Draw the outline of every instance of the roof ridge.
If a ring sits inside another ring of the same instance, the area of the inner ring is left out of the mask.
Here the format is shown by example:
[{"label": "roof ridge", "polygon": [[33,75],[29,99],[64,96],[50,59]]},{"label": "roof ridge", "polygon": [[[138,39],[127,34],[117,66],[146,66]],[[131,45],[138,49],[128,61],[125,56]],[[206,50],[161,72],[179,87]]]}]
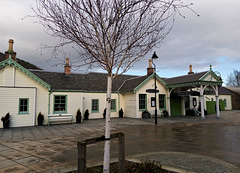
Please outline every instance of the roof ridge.
[{"label": "roof ridge", "polygon": [[162,79],[165,80],[172,79],[181,77],[190,76],[197,75],[195,74],[206,73],[210,71],[202,71],[204,72],[200,72],[192,74],[188,74],[174,77],[166,78]]}]

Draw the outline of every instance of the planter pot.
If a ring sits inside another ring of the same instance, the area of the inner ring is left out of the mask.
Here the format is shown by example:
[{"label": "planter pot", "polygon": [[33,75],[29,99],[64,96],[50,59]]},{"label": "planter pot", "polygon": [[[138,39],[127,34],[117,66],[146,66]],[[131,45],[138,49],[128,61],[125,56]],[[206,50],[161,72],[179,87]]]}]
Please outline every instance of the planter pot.
[{"label": "planter pot", "polygon": [[119,112],[119,118],[123,118],[123,112]]},{"label": "planter pot", "polygon": [[148,112],[143,112],[142,114],[142,118],[150,118],[150,113]]},{"label": "planter pot", "polygon": [[76,116],[76,123],[81,123],[81,116]]},{"label": "planter pot", "polygon": [[38,125],[41,126],[43,125],[43,119],[38,119]]},{"label": "planter pot", "polygon": [[87,120],[89,119],[89,115],[84,115],[84,119]]},{"label": "planter pot", "polygon": [[9,128],[10,120],[3,120],[3,128],[5,129]]}]

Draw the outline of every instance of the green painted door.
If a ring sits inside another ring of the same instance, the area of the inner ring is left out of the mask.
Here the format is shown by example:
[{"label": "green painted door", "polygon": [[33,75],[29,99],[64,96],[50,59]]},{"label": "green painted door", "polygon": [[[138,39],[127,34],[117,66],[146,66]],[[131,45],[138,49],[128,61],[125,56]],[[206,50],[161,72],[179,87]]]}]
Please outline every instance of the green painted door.
[{"label": "green painted door", "polygon": [[[216,113],[216,101],[206,101],[207,111],[208,114],[212,114]],[[225,109],[225,105],[224,101],[220,100],[219,101],[219,109],[220,111],[224,111]]]},{"label": "green painted door", "polygon": [[172,95],[170,100],[171,108],[171,116],[180,116],[182,115],[181,104],[181,97],[177,96],[173,96],[172,98]]},{"label": "green painted door", "polygon": [[216,108],[216,102],[214,101],[206,101],[207,113],[210,114],[216,113],[215,106]]}]

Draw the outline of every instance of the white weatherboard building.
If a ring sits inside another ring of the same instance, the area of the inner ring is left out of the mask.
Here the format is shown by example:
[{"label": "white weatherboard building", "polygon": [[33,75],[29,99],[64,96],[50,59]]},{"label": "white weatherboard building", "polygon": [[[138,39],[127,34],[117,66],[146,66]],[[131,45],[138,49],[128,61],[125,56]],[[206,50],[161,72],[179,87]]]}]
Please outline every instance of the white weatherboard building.
[{"label": "white weatherboard building", "polygon": [[[107,74],[99,73],[77,74],[71,73],[71,67],[67,58],[63,73],[44,71],[33,65],[16,58],[16,52],[13,51],[13,40],[9,40],[9,50],[0,56],[0,117],[10,113],[10,127],[31,126],[37,125],[37,117],[40,111],[44,116],[44,124],[48,124],[48,116],[73,115],[73,121],[74,123],[77,110],[80,109],[83,115],[85,110],[89,109],[89,118],[103,118],[103,112],[106,106],[106,96]],[[212,101],[216,105],[220,105],[216,107],[217,116],[220,117],[220,111],[222,104],[225,110],[231,110],[231,94],[227,93],[220,95],[222,80],[212,71],[211,66],[209,71],[198,73],[193,73],[190,66],[189,74],[172,78],[162,78],[156,75],[156,83],[158,91],[156,102],[159,116],[163,110],[167,110],[170,116],[186,115],[186,110],[194,107],[198,108],[200,106],[202,110],[212,109],[211,104],[208,109],[208,101]],[[138,118],[142,118],[142,111],[147,110],[154,115],[154,93],[147,93],[146,89],[154,89],[155,74],[150,61],[146,76],[122,75],[113,80],[111,104],[111,117],[118,117],[118,111],[122,108],[124,112],[124,117]],[[206,117],[203,112],[202,118]],[[1,122],[0,128],[4,127]]]}]

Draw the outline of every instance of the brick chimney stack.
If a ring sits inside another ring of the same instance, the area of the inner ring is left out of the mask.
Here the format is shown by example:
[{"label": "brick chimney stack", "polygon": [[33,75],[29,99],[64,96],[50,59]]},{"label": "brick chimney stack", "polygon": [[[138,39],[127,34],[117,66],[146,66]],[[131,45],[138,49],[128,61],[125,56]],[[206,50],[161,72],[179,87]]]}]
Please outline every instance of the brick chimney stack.
[{"label": "brick chimney stack", "polygon": [[153,60],[149,59],[149,67],[147,69],[147,75],[149,75],[153,74],[154,70],[154,68],[152,66],[152,61]]},{"label": "brick chimney stack", "polygon": [[12,58],[15,62],[16,60],[16,53],[17,52],[13,51],[13,43],[14,43],[13,39],[9,39],[9,48],[6,52],[5,50],[5,57],[7,60],[10,56],[8,55],[11,55],[11,60]]},{"label": "brick chimney stack", "polygon": [[194,74],[194,72],[192,70],[192,65],[189,65],[189,70],[188,74]]},{"label": "brick chimney stack", "polygon": [[69,76],[71,73],[71,66],[69,64],[69,59],[67,56],[66,61],[66,63],[64,67],[64,71],[65,75]]}]

